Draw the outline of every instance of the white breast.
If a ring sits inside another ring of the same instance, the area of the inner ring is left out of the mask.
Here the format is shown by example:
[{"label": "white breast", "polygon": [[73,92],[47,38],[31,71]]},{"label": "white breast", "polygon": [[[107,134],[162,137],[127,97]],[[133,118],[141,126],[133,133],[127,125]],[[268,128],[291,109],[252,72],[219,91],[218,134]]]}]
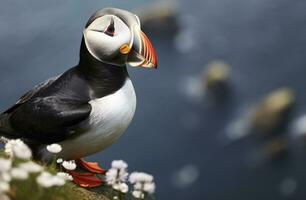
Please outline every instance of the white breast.
[{"label": "white breast", "polygon": [[106,148],[116,141],[120,135],[124,132],[129,125],[134,115],[136,107],[136,97],[134,89],[132,83],[128,78],[122,88],[116,92],[110,95],[106,96],[102,98],[96,99],[89,102],[92,107],[92,111],[90,115],[88,123],[90,128],[89,131],[71,140],[67,140],[61,143],[63,150],[60,156],[67,159],[72,159],[84,157],[93,154],[102,150]]}]

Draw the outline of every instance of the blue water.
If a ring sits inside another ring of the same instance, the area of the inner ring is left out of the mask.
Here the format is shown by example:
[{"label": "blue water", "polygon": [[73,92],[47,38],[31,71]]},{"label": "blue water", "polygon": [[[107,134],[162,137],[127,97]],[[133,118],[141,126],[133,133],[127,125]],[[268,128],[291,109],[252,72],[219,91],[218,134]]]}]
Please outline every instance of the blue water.
[{"label": "blue water", "polygon": [[[159,62],[159,70],[129,69],[138,97],[137,111],[134,120],[129,128],[119,141],[107,150],[92,157],[107,168],[113,159],[124,159],[129,163],[130,171],[144,171],[154,174],[157,182],[157,199],[242,199],[254,200],[263,199],[305,199],[306,172],[305,153],[299,154],[290,153],[287,159],[271,162],[266,161],[254,166],[249,161],[253,151],[261,145],[251,137],[225,146],[222,138],[227,125],[238,116],[245,107],[255,102],[268,92],[279,87],[288,86],[294,89],[297,99],[293,117],[306,112],[306,1],[300,0],[291,1],[287,0],[206,0],[192,1],[182,0],[178,2],[181,28],[194,43],[187,52],[181,53],[173,43],[173,35],[153,34],[149,35],[157,51]],[[0,104],[1,111],[13,104],[19,96],[34,85],[50,77],[61,73],[77,63],[82,29],[88,18],[95,10],[107,6],[113,6],[133,10],[157,2],[144,0],[130,1],[109,0],[103,1],[81,1],[69,0],[64,2],[59,0],[48,2],[30,0],[19,2],[6,0],[1,2],[0,13],[0,83],[1,87]],[[229,99],[222,104],[208,105],[191,100],[182,91],[185,78],[200,73],[205,63],[220,58],[232,66],[230,84],[232,94]],[[199,177],[192,183],[184,188],[176,187],[172,180],[174,173],[186,165],[191,165],[198,169]],[[297,187],[293,194],[286,196],[281,195],[280,182],[288,177],[292,177],[297,183]],[[176,41],[183,44],[188,41]]]}]

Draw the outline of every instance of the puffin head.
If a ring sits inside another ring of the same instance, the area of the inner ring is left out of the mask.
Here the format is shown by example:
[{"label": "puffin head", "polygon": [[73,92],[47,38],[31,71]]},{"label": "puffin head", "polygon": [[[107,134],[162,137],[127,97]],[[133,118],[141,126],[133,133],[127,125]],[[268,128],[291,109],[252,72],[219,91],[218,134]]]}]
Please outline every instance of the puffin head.
[{"label": "puffin head", "polygon": [[90,17],[83,32],[83,35],[86,47],[90,54],[96,59],[102,62],[118,66],[124,66],[128,64],[134,67],[140,66],[148,68],[157,68],[157,60],[155,51],[147,36],[142,32],[139,18],[134,14],[127,11],[115,8],[106,8],[98,11]]}]

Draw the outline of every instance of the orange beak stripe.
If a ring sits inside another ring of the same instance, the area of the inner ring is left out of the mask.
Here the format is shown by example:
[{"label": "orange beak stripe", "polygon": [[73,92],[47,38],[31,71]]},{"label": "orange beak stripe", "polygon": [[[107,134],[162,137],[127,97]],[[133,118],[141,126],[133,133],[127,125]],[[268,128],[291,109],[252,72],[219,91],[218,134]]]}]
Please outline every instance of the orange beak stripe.
[{"label": "orange beak stripe", "polygon": [[144,64],[148,64],[153,65],[154,68],[157,68],[157,58],[155,50],[153,47],[153,46],[147,36],[142,32],[141,31],[141,35],[142,47],[142,53],[141,51],[142,57],[143,55],[145,59],[143,63]]}]

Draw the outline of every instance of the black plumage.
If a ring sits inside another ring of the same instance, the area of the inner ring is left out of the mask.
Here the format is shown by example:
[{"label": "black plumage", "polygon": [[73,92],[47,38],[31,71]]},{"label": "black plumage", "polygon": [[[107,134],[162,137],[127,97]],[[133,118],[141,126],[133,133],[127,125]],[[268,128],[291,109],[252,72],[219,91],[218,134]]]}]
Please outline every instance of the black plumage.
[{"label": "black plumage", "polygon": [[61,75],[61,76],[50,79],[43,83],[35,87],[30,91],[21,97],[17,103],[9,109],[0,115],[0,135],[10,138],[21,138],[26,142],[30,144],[46,144],[63,141],[69,137],[80,134],[86,129],[85,125],[91,111],[91,107],[88,102],[93,99],[103,97],[113,93],[120,89],[123,85],[128,76],[126,66],[115,66],[101,62],[94,58],[88,51],[83,39],[81,44],[79,64]]}]

